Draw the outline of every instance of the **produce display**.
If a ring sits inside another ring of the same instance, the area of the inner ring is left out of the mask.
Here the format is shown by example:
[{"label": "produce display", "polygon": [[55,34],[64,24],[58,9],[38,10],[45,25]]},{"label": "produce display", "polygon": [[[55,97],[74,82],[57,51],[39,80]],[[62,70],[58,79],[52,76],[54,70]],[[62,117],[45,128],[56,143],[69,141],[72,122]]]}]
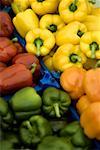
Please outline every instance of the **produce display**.
[{"label": "produce display", "polygon": [[100,8],[96,6],[96,0],[0,0],[0,150],[26,150],[28,149],[41,150],[100,150],[100,67]]}]

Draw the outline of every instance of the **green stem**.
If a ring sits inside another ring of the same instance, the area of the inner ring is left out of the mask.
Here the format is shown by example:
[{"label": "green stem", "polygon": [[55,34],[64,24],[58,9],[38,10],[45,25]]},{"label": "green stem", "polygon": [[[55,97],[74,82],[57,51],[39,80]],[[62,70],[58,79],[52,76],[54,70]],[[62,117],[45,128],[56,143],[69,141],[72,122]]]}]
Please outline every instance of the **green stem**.
[{"label": "green stem", "polygon": [[70,55],[70,61],[73,63],[81,62],[81,57],[79,57],[76,53],[75,55],[74,53]]},{"label": "green stem", "polygon": [[56,102],[53,106],[55,110],[55,113],[58,118],[61,117],[59,108],[59,104],[57,103]]},{"label": "green stem", "polygon": [[94,59],[96,56],[96,50],[99,50],[99,46],[96,42],[92,42],[90,45],[91,54],[91,58]]},{"label": "green stem", "polygon": [[77,5],[76,5],[78,1],[79,0],[74,0],[74,2],[70,4],[69,9],[70,11],[75,12],[77,9]]},{"label": "green stem", "polygon": [[57,25],[53,24],[51,24],[47,29],[51,31],[53,33],[57,31]]},{"label": "green stem", "polygon": [[99,68],[100,66],[100,60],[98,60],[94,68]]},{"label": "green stem", "polygon": [[18,42],[18,38],[16,37],[11,40],[13,42]]},{"label": "green stem", "polygon": [[30,132],[32,133],[33,131],[33,129],[29,121],[26,121],[25,124]]},{"label": "green stem", "polygon": [[96,4],[96,0],[88,0],[89,3]]},{"label": "green stem", "polygon": [[40,50],[43,45],[43,40],[40,38],[36,38],[34,41],[34,43],[37,49],[36,55],[39,56],[40,56],[41,52]]},{"label": "green stem", "polygon": [[38,65],[34,63],[31,65],[32,69],[31,68],[32,75],[35,71],[37,66]]},{"label": "green stem", "polygon": [[81,36],[85,33],[80,30],[78,30],[77,34],[79,37],[83,37]]},{"label": "green stem", "polygon": [[46,0],[44,0],[37,0],[37,2],[42,2]]}]

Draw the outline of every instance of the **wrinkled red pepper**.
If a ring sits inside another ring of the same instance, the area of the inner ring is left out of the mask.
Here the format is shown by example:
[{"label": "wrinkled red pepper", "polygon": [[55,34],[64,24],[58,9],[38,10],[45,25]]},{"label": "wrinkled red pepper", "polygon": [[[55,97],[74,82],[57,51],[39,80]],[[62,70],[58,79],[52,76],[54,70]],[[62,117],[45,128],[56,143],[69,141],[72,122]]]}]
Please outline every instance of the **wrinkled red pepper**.
[{"label": "wrinkled red pepper", "polygon": [[14,28],[12,22],[11,23],[11,19],[9,15],[9,14],[3,11],[0,11],[0,37],[10,37],[13,32]]},{"label": "wrinkled red pepper", "polygon": [[5,6],[10,6],[13,1],[14,0],[0,0],[0,4],[4,5]]},{"label": "wrinkled red pepper", "polygon": [[2,71],[7,67],[6,64],[5,64],[1,62],[0,63],[0,73]]},{"label": "wrinkled red pepper", "polygon": [[24,48],[22,46],[19,42],[14,42],[14,44],[17,49],[17,54],[23,53],[24,52]]},{"label": "wrinkled red pepper", "polygon": [[25,87],[32,86],[33,82],[32,81],[32,75],[31,71],[26,68],[25,65],[21,64],[15,64],[11,66],[6,68],[6,69],[1,72],[0,73],[0,94],[5,94],[15,92],[15,91]]},{"label": "wrinkled red pepper", "polygon": [[14,57],[12,61],[13,64],[24,64],[27,68],[31,70],[33,74],[33,82],[36,83],[39,78],[40,74],[40,70],[41,66],[40,66],[38,58],[34,55],[33,54],[25,53],[21,53],[23,54],[19,54]]},{"label": "wrinkled red pepper", "polygon": [[17,53],[17,49],[13,43],[12,42],[12,41],[5,37],[0,37],[0,62],[4,62],[5,63],[12,59]]}]

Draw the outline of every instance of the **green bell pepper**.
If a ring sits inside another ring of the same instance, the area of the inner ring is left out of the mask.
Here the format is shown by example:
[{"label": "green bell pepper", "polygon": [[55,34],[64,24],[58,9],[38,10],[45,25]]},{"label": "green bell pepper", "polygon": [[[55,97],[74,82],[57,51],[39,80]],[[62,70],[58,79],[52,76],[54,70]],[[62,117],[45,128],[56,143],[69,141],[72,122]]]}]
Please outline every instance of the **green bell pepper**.
[{"label": "green bell pepper", "polygon": [[59,137],[51,136],[47,136],[49,137],[45,137],[43,140],[38,146],[37,150],[74,150],[72,144],[71,143],[66,141]]},{"label": "green bell pepper", "polygon": [[54,117],[61,117],[66,111],[67,113],[68,108],[71,103],[71,101],[70,97],[67,93],[63,91],[52,87],[49,87],[45,90],[44,90],[42,98],[43,100],[43,111],[47,114],[49,115],[47,116]]},{"label": "green bell pepper", "polygon": [[76,149],[80,149],[84,150],[90,148],[91,144],[90,140],[86,137],[83,131],[83,130],[80,125],[78,121],[75,121],[69,124],[64,128],[60,131],[60,136],[66,137],[68,141],[69,140],[71,142],[75,150]]},{"label": "green bell pepper", "polygon": [[41,98],[32,87],[28,87],[24,88],[16,92],[12,97],[10,101],[11,106],[14,112],[16,119],[21,119],[19,120],[23,119],[21,120],[27,119],[33,115],[38,114],[41,112],[41,108],[42,102]]},{"label": "green bell pepper", "polygon": [[7,128],[10,127],[13,123],[13,116],[11,110],[9,108],[8,104],[5,100],[4,98],[0,97],[0,117],[1,119],[0,123],[3,129],[4,128],[4,124]]},{"label": "green bell pepper", "polygon": [[33,116],[28,120],[24,121],[21,125],[20,130],[20,137],[23,143],[27,145],[33,145],[39,143],[42,139],[44,137],[48,135],[52,135],[52,129],[50,123],[43,117],[39,115],[35,115],[37,116]]}]

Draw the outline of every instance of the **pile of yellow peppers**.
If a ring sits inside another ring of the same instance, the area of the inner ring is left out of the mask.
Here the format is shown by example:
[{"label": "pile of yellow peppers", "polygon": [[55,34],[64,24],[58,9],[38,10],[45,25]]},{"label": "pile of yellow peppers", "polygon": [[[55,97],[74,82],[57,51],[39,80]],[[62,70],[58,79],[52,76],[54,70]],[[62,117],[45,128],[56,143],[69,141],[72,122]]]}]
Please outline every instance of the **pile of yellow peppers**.
[{"label": "pile of yellow peppers", "polygon": [[[95,138],[100,140],[100,114],[98,118],[96,117],[100,112],[100,99],[100,90],[98,87],[98,93],[95,94],[99,95],[98,100],[96,97],[91,91],[91,97],[86,93],[90,92],[86,90],[84,93],[83,82],[86,82],[85,89],[90,89],[92,92],[94,88],[97,88],[97,84],[100,84],[100,76],[97,83],[95,78],[100,75],[100,70],[97,71],[92,69],[93,73],[89,76],[84,67],[87,62],[89,66],[88,60],[99,61],[100,59],[100,8],[95,8],[95,0],[14,0],[12,4],[12,8],[16,16],[13,19],[13,23],[15,27],[18,32],[26,41],[26,51],[29,53],[34,53],[37,57],[42,56],[45,66],[51,71],[53,70],[63,72],[60,79],[61,85],[65,91],[69,92],[72,99],[78,99],[78,102],[76,106],[80,115],[80,121],[86,135],[91,138]],[[83,81],[86,73],[89,80],[88,88],[87,85],[88,80]],[[95,79],[95,84],[92,85],[89,83],[93,82],[93,84]],[[94,96],[96,100],[91,100]],[[64,83],[66,79],[66,84]],[[95,127],[96,123],[98,125]],[[69,70],[65,70],[69,68]]]}]

